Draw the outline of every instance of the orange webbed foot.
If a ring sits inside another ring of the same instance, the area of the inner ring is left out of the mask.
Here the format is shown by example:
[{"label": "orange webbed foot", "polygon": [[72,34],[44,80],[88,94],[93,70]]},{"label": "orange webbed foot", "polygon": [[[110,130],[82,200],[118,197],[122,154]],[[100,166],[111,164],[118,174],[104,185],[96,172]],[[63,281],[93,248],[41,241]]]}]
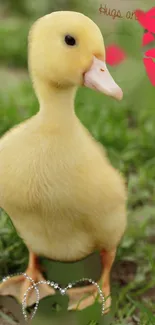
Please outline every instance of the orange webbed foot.
[{"label": "orange webbed foot", "polygon": [[[13,296],[21,303],[22,303],[24,298],[24,294],[27,294],[27,298],[26,300],[27,306],[30,306],[36,303],[36,290],[33,288],[34,289],[30,290],[27,292],[28,288],[32,286],[33,284],[31,280],[27,278],[28,277],[29,277],[36,283],[41,281],[45,281],[45,280],[40,270],[39,266],[36,262],[37,258],[36,257],[33,253],[30,253],[29,265],[25,273],[26,274],[26,278],[23,274],[11,277],[3,281],[0,285],[0,295],[8,295]],[[40,299],[49,295],[51,295],[55,294],[55,290],[52,288],[46,283],[43,283],[38,285]]]},{"label": "orange webbed foot", "polygon": [[[82,310],[94,304],[94,302],[98,299],[101,303],[101,301],[98,290],[96,285],[87,285],[89,286],[78,288],[73,288],[69,290],[68,294],[70,298],[68,310]],[[104,296],[105,303],[104,304],[104,314],[108,313],[110,310],[111,305],[110,286],[110,272],[115,258],[116,252],[116,250],[114,250],[110,252],[104,251],[101,252],[101,261],[103,268],[100,281],[102,285],[102,293]],[[83,296],[87,293],[87,297]]]}]

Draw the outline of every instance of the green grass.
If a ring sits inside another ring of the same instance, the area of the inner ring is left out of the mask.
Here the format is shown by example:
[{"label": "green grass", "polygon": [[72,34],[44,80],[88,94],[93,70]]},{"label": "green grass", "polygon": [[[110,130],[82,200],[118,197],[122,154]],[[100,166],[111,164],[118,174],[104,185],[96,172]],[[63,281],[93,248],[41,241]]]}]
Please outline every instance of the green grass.
[{"label": "green grass", "polygon": [[[141,56],[134,56],[134,50],[128,53],[129,57],[126,63],[116,69],[111,69],[115,77],[119,82],[124,91],[124,99],[120,104],[111,99],[87,89],[79,89],[76,100],[76,112],[80,119],[90,131],[105,147],[112,164],[121,171],[126,178],[128,185],[128,228],[118,251],[116,263],[113,272],[113,298],[115,302],[115,321],[110,325],[150,325],[155,324],[155,276],[155,234],[155,157],[154,153],[155,143],[155,106],[155,90],[146,77]],[[0,24],[0,58],[4,68],[3,75],[0,80],[0,136],[14,125],[34,114],[38,109],[38,104],[29,80],[23,72],[27,64],[27,32],[33,16],[28,19],[21,20],[21,16],[8,18]],[[18,237],[10,220],[4,211],[0,211],[0,277],[7,274],[23,270],[27,262],[28,255],[27,250],[20,238]],[[128,51],[129,45],[118,34],[118,42]],[[140,34],[133,33],[133,42],[140,43]]]}]

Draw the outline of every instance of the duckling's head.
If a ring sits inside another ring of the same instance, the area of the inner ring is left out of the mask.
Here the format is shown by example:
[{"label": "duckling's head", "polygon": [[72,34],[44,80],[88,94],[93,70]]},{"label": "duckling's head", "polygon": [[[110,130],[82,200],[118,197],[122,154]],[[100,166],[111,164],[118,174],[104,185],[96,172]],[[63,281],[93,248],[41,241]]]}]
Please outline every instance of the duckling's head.
[{"label": "duckling's head", "polygon": [[105,50],[103,38],[99,28],[93,21],[81,13],[65,11],[56,11],[39,19],[32,27],[29,37],[29,67],[35,84],[35,80],[43,82],[58,89],[64,89],[70,87],[83,85],[100,91],[110,96],[120,99],[122,98],[122,91],[114,81],[107,69],[105,62]]}]

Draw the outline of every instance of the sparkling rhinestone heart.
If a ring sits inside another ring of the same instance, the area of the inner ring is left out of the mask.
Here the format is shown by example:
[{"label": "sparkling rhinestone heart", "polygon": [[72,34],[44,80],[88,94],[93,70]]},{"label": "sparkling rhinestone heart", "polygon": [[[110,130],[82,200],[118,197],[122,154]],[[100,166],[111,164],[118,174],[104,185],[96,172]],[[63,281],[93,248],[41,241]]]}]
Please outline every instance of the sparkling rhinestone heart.
[{"label": "sparkling rhinestone heart", "polygon": [[[87,278],[83,278],[81,279],[68,284],[65,288],[63,288],[53,281],[48,281],[50,280],[44,281],[40,281],[36,283],[35,282],[34,280],[25,273],[17,273],[19,274],[14,274],[17,275],[22,275],[31,282],[31,286],[27,289],[24,295],[22,303],[22,310],[25,321],[28,321],[33,319],[37,311],[39,304],[40,296],[38,286],[40,284],[46,284],[55,288],[56,289],[58,289],[61,295],[65,295],[68,289],[72,288],[73,287],[79,283],[82,282],[86,281],[96,286],[100,297],[102,302],[102,315],[104,314],[105,302],[104,296],[100,287],[96,282],[91,279]],[[36,293],[36,303],[31,316],[28,318],[26,310],[26,301],[28,292],[33,289],[35,289]],[[10,275],[4,278],[3,278],[2,282],[6,282],[9,279],[14,276],[14,275]]]}]

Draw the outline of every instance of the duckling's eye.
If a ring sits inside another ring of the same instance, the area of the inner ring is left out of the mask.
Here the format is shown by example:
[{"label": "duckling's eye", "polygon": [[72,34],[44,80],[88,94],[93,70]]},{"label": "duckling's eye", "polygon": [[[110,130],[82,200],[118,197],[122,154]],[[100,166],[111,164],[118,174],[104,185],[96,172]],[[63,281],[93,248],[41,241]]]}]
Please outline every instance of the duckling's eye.
[{"label": "duckling's eye", "polygon": [[65,43],[70,46],[73,46],[77,43],[76,42],[75,38],[69,35],[66,35],[65,38]]}]

